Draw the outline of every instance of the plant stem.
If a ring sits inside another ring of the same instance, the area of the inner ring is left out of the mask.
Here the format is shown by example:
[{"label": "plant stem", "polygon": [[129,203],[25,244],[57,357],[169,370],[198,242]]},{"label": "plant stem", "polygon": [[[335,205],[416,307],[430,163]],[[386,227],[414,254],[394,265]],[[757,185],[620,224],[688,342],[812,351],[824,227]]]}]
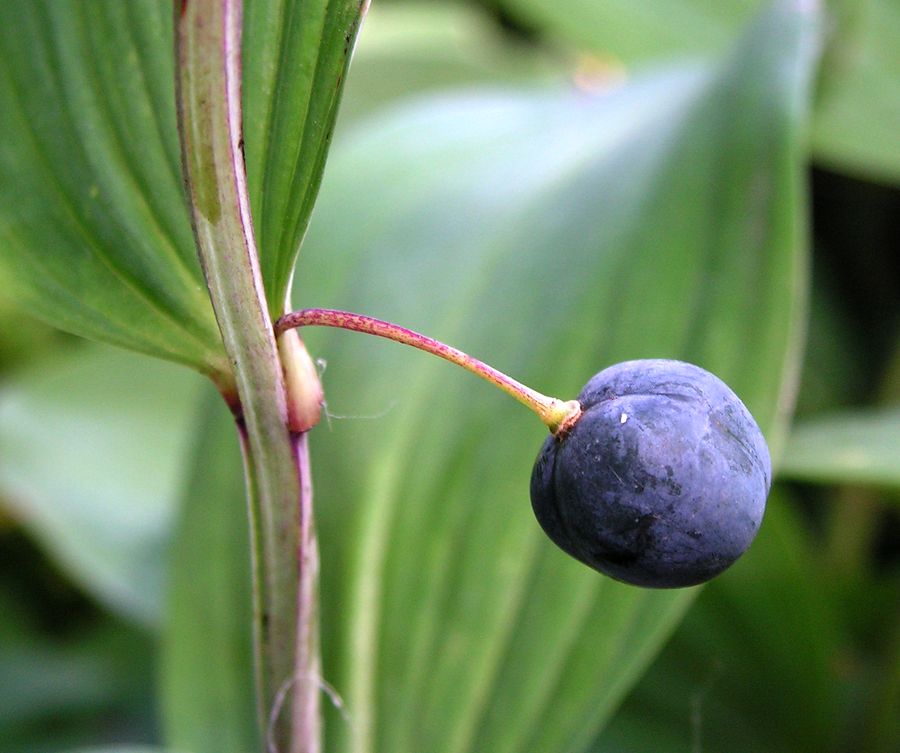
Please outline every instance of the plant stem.
[{"label": "plant stem", "polygon": [[238,403],[232,404],[244,450],[253,561],[254,614],[258,712],[262,736],[277,753],[316,753],[320,750],[319,703],[315,578],[318,570],[311,514],[311,492],[305,435],[289,432],[284,376],[264,294],[250,213],[242,148],[241,103],[241,0],[183,0],[175,5],[178,117],[184,175],[198,252],[225,347],[234,369]]},{"label": "plant stem", "polygon": [[316,753],[321,747],[321,729],[320,696],[321,665],[320,656],[318,597],[319,559],[312,504],[312,481],[307,434],[303,432],[291,434],[301,484],[300,507],[300,535],[298,555],[300,581],[298,585],[296,646],[298,671],[295,680],[293,712],[293,733],[295,740],[306,740],[302,749],[304,753]]},{"label": "plant stem", "polygon": [[532,389],[490,366],[453,347],[414,331],[392,323],[356,313],[330,309],[306,309],[285,314],[277,321],[275,327],[276,335],[300,326],[325,326],[345,329],[378,336],[411,346],[432,354],[456,364],[491,383],[536,413],[553,434],[565,433],[577,420],[581,412],[580,404],[575,400],[566,401],[544,395]]}]

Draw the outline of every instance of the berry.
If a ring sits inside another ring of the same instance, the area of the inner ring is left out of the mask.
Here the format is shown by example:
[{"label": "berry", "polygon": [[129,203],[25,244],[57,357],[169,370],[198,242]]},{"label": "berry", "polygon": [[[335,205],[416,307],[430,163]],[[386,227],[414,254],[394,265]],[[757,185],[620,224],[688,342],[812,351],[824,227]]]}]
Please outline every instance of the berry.
[{"label": "berry", "polygon": [[771,481],[771,462],[761,431],[740,399],[718,378],[697,366],[673,360],[638,360],[617,364],[593,376],[578,397],[583,413],[564,436],[548,436],[538,456],[531,479],[531,496],[534,513],[546,533],[561,549],[587,565],[618,580],[646,587],[667,588],[689,586],[704,582],[726,569],[748,548],[760,526]]}]

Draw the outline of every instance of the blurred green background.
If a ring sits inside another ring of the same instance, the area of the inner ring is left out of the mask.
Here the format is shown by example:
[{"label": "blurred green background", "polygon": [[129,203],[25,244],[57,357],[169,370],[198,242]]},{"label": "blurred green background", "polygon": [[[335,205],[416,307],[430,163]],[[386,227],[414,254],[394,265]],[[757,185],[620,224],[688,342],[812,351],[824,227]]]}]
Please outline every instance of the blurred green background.
[{"label": "blurred green background", "polygon": [[[833,3],[783,2],[772,12],[753,0],[702,3],[685,0],[492,0],[464,3],[375,1],[360,36],[321,193],[296,271],[294,304],[350,308],[425,330],[554,395],[573,396],[592,373],[619,359],[646,356],[687,357],[724,376],[754,411],[773,446],[778,476],[760,537],[740,563],[703,589],[649,595],[604,580],[560,556],[540,535],[528,506],[528,476],[541,429],[506,398],[422,355],[345,332],[304,335],[322,367],[330,418],[312,433],[312,451],[322,552],[324,678],[341,694],[346,710],[329,708],[326,733],[329,751],[792,751],[892,753],[900,748],[900,86],[900,6],[891,0]],[[248,588],[240,461],[226,414],[202,379],[184,368],[76,338],[41,323],[0,294],[0,752],[57,751],[128,744],[190,749],[188,727],[225,753],[253,743],[246,608]]]}]

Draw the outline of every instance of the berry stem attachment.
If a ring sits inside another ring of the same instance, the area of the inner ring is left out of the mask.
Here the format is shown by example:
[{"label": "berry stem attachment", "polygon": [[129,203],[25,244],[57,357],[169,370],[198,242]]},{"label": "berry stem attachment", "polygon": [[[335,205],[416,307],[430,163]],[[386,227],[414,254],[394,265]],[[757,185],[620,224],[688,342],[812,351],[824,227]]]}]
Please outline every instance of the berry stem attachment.
[{"label": "berry stem attachment", "polygon": [[304,326],[324,326],[344,329],[378,336],[414,347],[449,361],[490,382],[533,411],[555,436],[565,435],[581,414],[581,407],[577,400],[566,401],[541,394],[477,359],[453,347],[414,331],[395,324],[360,314],[338,310],[313,308],[287,313],[275,323],[275,332],[278,337],[287,330]]}]

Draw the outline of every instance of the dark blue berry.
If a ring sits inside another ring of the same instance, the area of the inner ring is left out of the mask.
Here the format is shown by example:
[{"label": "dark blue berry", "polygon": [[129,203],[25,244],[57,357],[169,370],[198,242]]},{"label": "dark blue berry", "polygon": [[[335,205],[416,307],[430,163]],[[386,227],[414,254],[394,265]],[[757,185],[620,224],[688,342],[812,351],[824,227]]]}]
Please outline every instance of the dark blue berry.
[{"label": "dark blue berry", "polygon": [[615,579],[640,586],[664,588],[689,586],[704,582],[726,569],[748,548],[760,526],[771,481],[771,466],[767,446],[755,421],[738,397],[718,378],[697,366],[672,360],[640,360],[617,364],[594,375],[578,397],[583,413],[564,437],[548,436],[538,456],[531,479],[531,500],[536,517],[550,538],[568,554]]}]

